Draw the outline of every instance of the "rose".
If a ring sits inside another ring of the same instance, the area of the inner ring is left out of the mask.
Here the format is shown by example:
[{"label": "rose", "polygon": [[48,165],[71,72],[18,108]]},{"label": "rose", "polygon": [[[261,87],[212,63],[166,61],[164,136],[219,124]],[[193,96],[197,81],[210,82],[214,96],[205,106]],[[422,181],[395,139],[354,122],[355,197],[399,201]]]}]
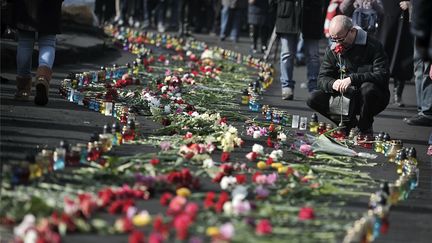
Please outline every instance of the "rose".
[{"label": "rose", "polygon": [[337,54],[342,54],[344,51],[344,46],[341,44],[337,44],[334,48],[334,52]]},{"label": "rose", "polygon": [[299,212],[298,217],[299,220],[310,220],[315,218],[314,211],[314,209],[310,207],[302,207]]}]

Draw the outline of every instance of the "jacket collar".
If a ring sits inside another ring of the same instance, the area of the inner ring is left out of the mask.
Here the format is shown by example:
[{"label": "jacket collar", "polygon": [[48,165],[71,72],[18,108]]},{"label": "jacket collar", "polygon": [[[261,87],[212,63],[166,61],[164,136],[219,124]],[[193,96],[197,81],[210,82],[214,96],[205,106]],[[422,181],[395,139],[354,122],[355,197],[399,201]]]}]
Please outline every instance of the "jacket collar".
[{"label": "jacket collar", "polygon": [[354,42],[355,45],[366,45],[367,41],[367,32],[362,29],[362,28],[358,26],[354,26],[355,29],[357,29],[357,33],[356,38]]}]

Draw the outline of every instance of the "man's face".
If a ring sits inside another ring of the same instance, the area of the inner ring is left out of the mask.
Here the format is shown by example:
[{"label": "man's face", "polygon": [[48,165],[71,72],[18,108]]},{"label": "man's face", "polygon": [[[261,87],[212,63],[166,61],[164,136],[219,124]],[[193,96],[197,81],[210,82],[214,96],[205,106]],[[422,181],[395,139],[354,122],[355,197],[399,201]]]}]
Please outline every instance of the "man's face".
[{"label": "man's face", "polygon": [[343,45],[344,46],[348,46],[352,44],[353,40],[352,35],[353,30],[352,28],[347,30],[345,29],[341,29],[337,31],[330,31],[330,37],[332,42],[339,43]]}]

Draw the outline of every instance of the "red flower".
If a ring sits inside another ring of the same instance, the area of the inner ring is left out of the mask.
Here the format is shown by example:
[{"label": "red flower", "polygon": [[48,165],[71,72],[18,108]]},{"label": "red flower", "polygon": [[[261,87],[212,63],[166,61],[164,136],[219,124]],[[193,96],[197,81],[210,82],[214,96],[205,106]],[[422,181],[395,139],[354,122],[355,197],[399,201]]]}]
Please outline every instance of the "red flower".
[{"label": "red flower", "polygon": [[121,200],[117,200],[113,202],[112,202],[109,208],[108,207],[108,212],[111,214],[115,214],[119,212],[120,212],[120,209],[121,211],[123,201]]},{"label": "red flower", "polygon": [[314,219],[315,217],[313,208],[309,207],[305,207],[301,208],[298,215],[298,219],[301,220],[307,220]]},{"label": "red flower", "polygon": [[212,181],[217,183],[221,183],[220,182],[225,175],[225,173],[221,172],[219,172],[213,179]]},{"label": "red flower", "polygon": [[192,218],[190,219],[195,219],[197,213],[199,209],[199,208],[198,204],[190,202],[191,203],[187,203],[187,205],[185,207],[184,212],[190,216]]},{"label": "red flower", "polygon": [[214,204],[215,193],[213,192],[208,192],[206,195],[206,197],[204,201],[204,208],[208,209],[209,208],[213,207],[215,203]]},{"label": "red flower", "polygon": [[152,233],[151,233],[149,237],[149,241],[147,242],[152,243],[163,243],[163,237],[160,233],[154,232]]},{"label": "red flower", "polygon": [[227,192],[223,191],[222,191],[219,197],[218,201],[215,206],[215,208],[216,212],[220,213],[222,210],[224,203],[228,201],[229,199],[229,194]]},{"label": "red flower", "polygon": [[255,182],[256,182],[256,178],[262,174],[259,172],[255,172],[252,177],[252,181]]},{"label": "red flower", "polygon": [[135,230],[130,234],[129,233],[128,242],[131,243],[142,243],[146,242],[144,240],[144,234],[142,232]]},{"label": "red flower", "polygon": [[258,235],[264,235],[271,234],[272,232],[272,226],[269,220],[265,219],[261,219],[256,226],[255,231]]},{"label": "red flower", "polygon": [[163,222],[163,218],[161,216],[157,216],[154,220],[153,225],[153,229],[158,233],[162,234],[166,234],[168,231],[168,226]]},{"label": "red flower", "polygon": [[337,44],[334,49],[333,51],[337,54],[342,54],[344,50],[344,46],[341,44]]},{"label": "red flower", "polygon": [[238,174],[235,176],[237,180],[238,185],[239,184],[244,184],[246,181],[246,175],[242,174]]},{"label": "red flower", "polygon": [[230,153],[228,152],[223,152],[221,155],[221,162],[225,162],[229,161],[230,157]]},{"label": "red flower", "polygon": [[268,137],[267,140],[267,146],[272,148],[273,146],[274,148],[274,143],[272,141],[270,137]]},{"label": "red flower", "polygon": [[224,117],[220,119],[219,123],[220,125],[227,124],[227,119],[228,118]]},{"label": "red flower", "polygon": [[226,175],[230,175],[233,171],[234,169],[232,165],[228,164],[223,164],[218,168],[220,168],[222,172]]},{"label": "red flower", "polygon": [[269,165],[271,165],[273,163],[273,159],[270,157],[268,157],[267,161],[266,159],[266,164]]},{"label": "red flower", "polygon": [[160,201],[161,205],[166,206],[170,205],[169,204],[169,201],[173,198],[173,194],[172,194],[168,192],[167,192],[163,194],[162,195],[160,199]]},{"label": "red flower", "polygon": [[189,227],[192,222],[190,216],[184,213],[183,213],[174,218],[174,227],[176,230],[176,236],[178,240],[184,240],[186,239],[188,235],[188,231]]},{"label": "red flower", "polygon": [[160,161],[157,157],[153,157],[150,161],[150,163],[154,166],[158,165],[160,162]]}]

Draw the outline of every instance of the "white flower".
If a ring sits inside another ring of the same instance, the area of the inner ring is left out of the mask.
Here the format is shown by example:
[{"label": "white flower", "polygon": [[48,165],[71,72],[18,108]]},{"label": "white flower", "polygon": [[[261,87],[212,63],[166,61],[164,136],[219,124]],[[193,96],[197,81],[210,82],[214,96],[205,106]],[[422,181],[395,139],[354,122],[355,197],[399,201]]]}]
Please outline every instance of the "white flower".
[{"label": "white flower", "polygon": [[165,85],[161,87],[161,92],[164,93],[165,93],[168,88],[169,87]]},{"label": "white flower", "polygon": [[164,112],[168,114],[169,114],[171,110],[170,105],[165,105],[164,108]]},{"label": "white flower", "polygon": [[224,203],[223,207],[224,215],[225,213],[228,217],[229,216],[233,215],[233,205],[231,201],[228,201]]},{"label": "white flower", "polygon": [[260,131],[254,131],[253,134],[253,138],[256,139],[260,138],[261,136],[261,135]]},{"label": "white flower", "polygon": [[205,168],[209,168],[214,167],[214,161],[210,158],[206,159],[203,161],[203,167]]},{"label": "white flower", "polygon": [[14,227],[14,235],[20,237],[24,236],[26,231],[30,228],[35,226],[36,219],[34,215],[30,214],[26,214],[23,220],[18,226]]},{"label": "white flower", "polygon": [[263,146],[258,144],[254,144],[252,148],[252,151],[262,155],[264,154],[264,148]]},{"label": "white flower", "polygon": [[241,185],[237,185],[234,189],[231,194],[234,202],[234,200],[239,200],[241,201],[245,199],[247,197],[248,193],[247,189],[246,187]]},{"label": "white flower", "polygon": [[246,215],[251,210],[251,206],[249,202],[250,201],[233,200],[232,204],[233,210],[233,214],[236,215]]},{"label": "white flower", "polygon": [[230,125],[228,129],[228,132],[233,134],[237,134],[237,129],[234,127]]},{"label": "white flower", "polygon": [[236,177],[232,176],[224,176],[221,181],[220,183],[221,189],[226,190],[232,190],[237,183],[237,181]]},{"label": "white flower", "polygon": [[33,229],[30,229],[25,232],[24,243],[32,243],[37,242],[38,236],[38,234],[35,228],[31,228]]},{"label": "white flower", "polygon": [[283,151],[281,150],[273,150],[270,155],[269,157],[276,161],[281,159],[283,156]]},{"label": "white flower", "polygon": [[199,114],[197,111],[194,111],[191,115],[192,117],[196,117],[200,115]]},{"label": "white flower", "polygon": [[282,132],[278,134],[277,138],[281,141],[283,142],[286,141],[287,137],[285,134],[286,133],[282,133]]},{"label": "white flower", "polygon": [[155,97],[151,97],[149,101],[150,103],[148,104],[152,107],[159,107],[160,105],[160,101],[159,99]]}]

